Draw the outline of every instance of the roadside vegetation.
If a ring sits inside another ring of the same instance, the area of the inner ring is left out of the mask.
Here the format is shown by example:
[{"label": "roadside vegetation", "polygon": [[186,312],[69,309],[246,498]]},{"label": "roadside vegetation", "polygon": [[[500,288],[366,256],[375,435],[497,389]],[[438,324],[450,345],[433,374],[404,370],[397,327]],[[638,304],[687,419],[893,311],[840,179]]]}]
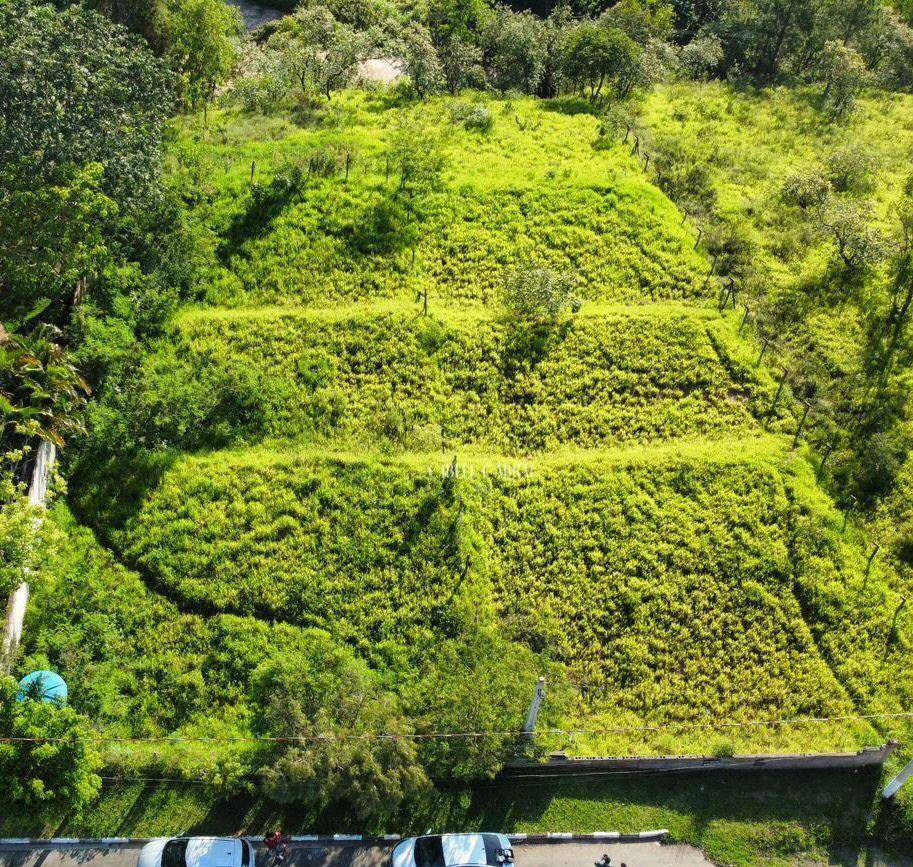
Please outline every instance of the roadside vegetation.
[{"label": "roadside vegetation", "polygon": [[[406,830],[424,818],[476,826],[498,814],[490,779],[515,755],[852,750],[898,738],[896,765],[911,755],[910,589],[913,542],[908,315],[913,304],[913,37],[908,9],[868,2],[672,4],[643,0],[557,7],[543,16],[488,3],[305,3],[251,36],[221,0],[44,5],[10,0],[0,6],[0,450],[0,592],[30,577],[34,591],[13,676],[49,666],[69,682],[69,707],[18,701],[12,678],[0,687],[0,737],[55,737],[41,747],[14,740],[0,746],[0,774],[18,782],[0,794],[4,831],[28,817],[30,834],[60,828],[210,830],[216,805],[232,805],[232,829],[258,829],[277,814],[301,828]],[[511,829],[634,830],[638,823],[665,825],[725,863],[820,855],[841,845],[910,845],[913,816],[909,791],[867,820],[877,780],[827,781],[811,808],[770,780],[753,810],[684,786],[680,803],[644,781],[624,795],[562,789],[550,805],[519,795]],[[61,448],[62,461],[46,520],[24,500],[32,455],[42,438]],[[538,675],[550,682],[540,726],[558,730],[525,748],[517,737]],[[363,60],[399,57],[405,74],[389,86],[359,81]],[[174,792],[139,781],[160,776],[187,784]],[[494,732],[482,737],[426,738],[452,732]]]}]

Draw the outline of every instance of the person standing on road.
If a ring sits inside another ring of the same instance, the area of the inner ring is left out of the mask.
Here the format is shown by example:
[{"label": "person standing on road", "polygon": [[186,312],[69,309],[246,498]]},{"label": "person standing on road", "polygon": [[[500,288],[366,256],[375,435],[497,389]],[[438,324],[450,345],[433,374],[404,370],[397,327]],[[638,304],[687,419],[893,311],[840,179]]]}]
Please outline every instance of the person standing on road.
[{"label": "person standing on road", "polygon": [[270,856],[280,863],[284,861],[288,850],[287,844],[280,830],[276,830],[267,834],[264,839],[264,844]]}]

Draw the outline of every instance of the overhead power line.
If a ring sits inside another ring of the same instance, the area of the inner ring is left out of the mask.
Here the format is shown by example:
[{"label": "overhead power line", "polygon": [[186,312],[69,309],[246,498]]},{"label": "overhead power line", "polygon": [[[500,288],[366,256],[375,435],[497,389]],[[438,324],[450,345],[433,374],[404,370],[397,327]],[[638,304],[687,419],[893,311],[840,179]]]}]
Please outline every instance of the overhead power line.
[{"label": "overhead power line", "polygon": [[[128,737],[97,735],[69,735],[50,737],[26,737],[22,736],[0,737],[0,743],[46,743],[78,741],[92,743],[129,743],[133,744],[154,743],[170,744],[189,743],[256,743],[289,744],[316,742],[354,741],[479,739],[493,737],[520,737],[529,734],[520,730],[488,731],[473,731],[416,733],[375,733],[353,734],[319,733],[282,737],[249,735],[231,736],[172,736]],[[816,717],[812,716],[742,721],[688,722],[613,728],[543,729],[536,731],[536,736],[568,736],[654,733],[672,731],[735,729],[757,727],[795,726],[809,724],[824,724],[842,722],[913,718],[913,711],[906,712],[837,715]]]}]

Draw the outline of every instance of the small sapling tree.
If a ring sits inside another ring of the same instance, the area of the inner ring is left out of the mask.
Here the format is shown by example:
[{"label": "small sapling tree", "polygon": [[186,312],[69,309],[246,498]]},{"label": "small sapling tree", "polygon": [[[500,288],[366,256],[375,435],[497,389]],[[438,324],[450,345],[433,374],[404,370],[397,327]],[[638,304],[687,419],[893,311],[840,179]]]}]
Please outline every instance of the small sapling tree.
[{"label": "small sapling tree", "polygon": [[514,270],[504,287],[504,302],[507,309],[516,318],[524,320],[554,320],[566,313],[578,311],[580,303],[573,291],[573,282],[569,275],[557,273],[550,268],[528,265]]}]

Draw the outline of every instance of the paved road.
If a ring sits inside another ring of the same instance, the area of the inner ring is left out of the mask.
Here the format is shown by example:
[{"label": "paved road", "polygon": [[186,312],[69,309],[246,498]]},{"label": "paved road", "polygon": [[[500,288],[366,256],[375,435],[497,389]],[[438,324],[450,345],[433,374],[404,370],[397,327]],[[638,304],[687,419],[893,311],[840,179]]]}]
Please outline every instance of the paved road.
[{"label": "paved road", "polygon": [[[689,846],[665,845],[652,841],[630,843],[592,842],[515,843],[514,848],[517,867],[590,867],[606,853],[611,856],[613,867],[623,863],[629,867],[706,867],[711,864],[699,850]],[[114,844],[107,846],[80,844],[0,846],[0,867],[78,867],[83,864],[92,867],[135,867],[140,846],[136,844]],[[388,867],[391,845],[292,843],[289,857],[283,867]],[[261,864],[262,851],[258,849],[257,858]]]}]

